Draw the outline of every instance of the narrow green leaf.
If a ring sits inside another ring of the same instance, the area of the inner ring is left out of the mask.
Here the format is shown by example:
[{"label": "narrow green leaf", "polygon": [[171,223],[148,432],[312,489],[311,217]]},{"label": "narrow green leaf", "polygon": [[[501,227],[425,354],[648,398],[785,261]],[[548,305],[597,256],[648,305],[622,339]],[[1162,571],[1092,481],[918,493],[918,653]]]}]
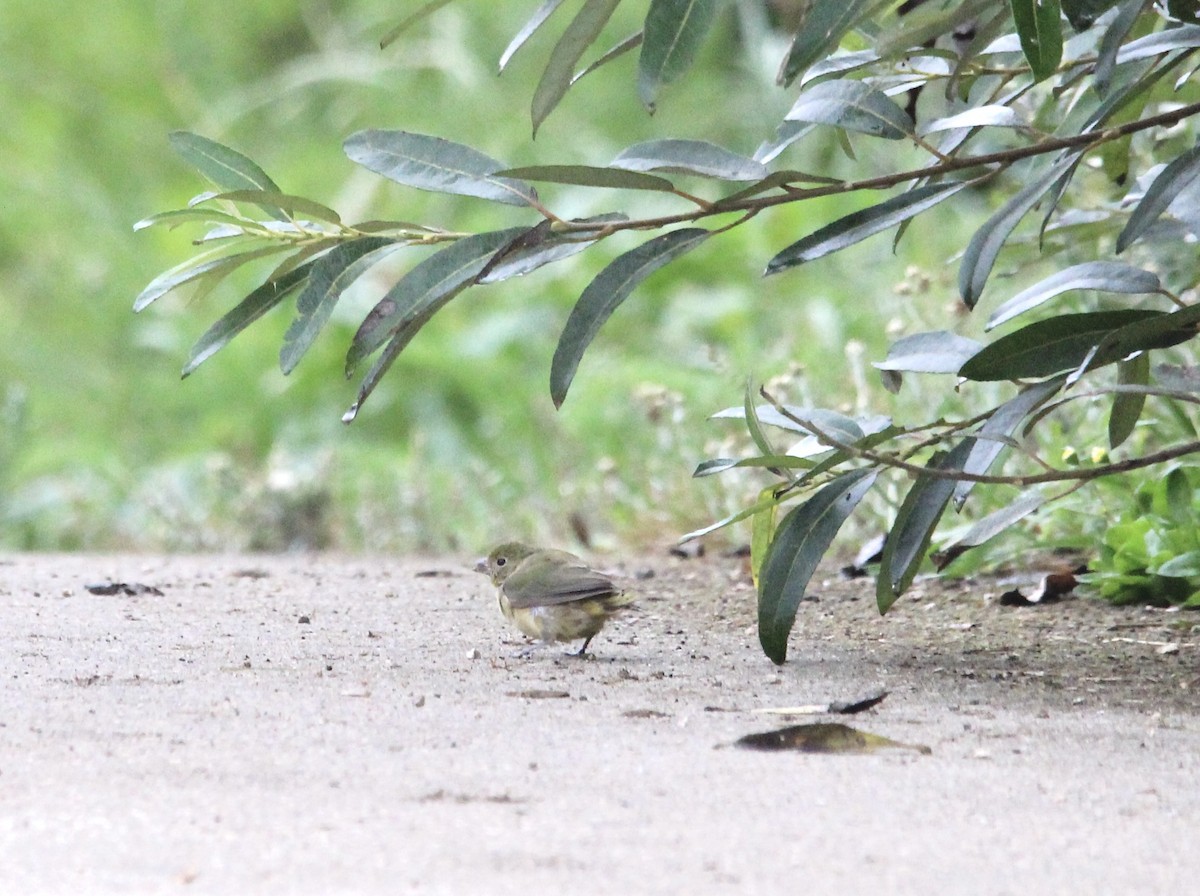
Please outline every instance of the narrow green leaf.
[{"label": "narrow green leaf", "polygon": [[958,373],[963,364],[983,348],[981,343],[948,331],[936,331],[910,335],[899,340],[890,347],[885,360],[873,364],[877,369],[921,373]]},{"label": "narrow green leaf", "polygon": [[972,108],[960,113],[930,121],[919,128],[919,134],[923,136],[942,131],[964,128],[993,127],[1022,128],[1028,125],[1012,107],[1001,105],[985,105]]},{"label": "narrow green leaf", "polygon": [[787,148],[817,128],[817,124],[801,122],[784,121],[777,127],[773,139],[765,141],[756,149],[753,158],[761,163],[766,164],[773,160]]},{"label": "narrow green leaf", "polygon": [[638,88],[639,96],[648,110],[653,113],[659,91],[665,85],[675,80],[691,66],[698,50],[709,31],[721,4],[719,0],[651,0],[644,24],[642,48],[639,61]]},{"label": "narrow green leaf", "polygon": [[159,224],[169,224],[173,227],[191,221],[198,221],[216,223],[223,223],[240,228],[248,222],[236,216],[215,209],[200,207],[188,207],[190,208],[172,210],[152,215],[138,221],[133,226],[134,233]]},{"label": "narrow green leaf", "polygon": [[545,0],[513,38],[503,52],[498,63],[498,71],[503,72],[512,57],[544,23],[557,8],[562,4],[563,0]]},{"label": "narrow green leaf", "polygon": [[806,502],[790,511],[781,522],[763,561],[759,583],[758,618],[759,639],[764,652],[775,664],[786,662],[788,638],[800,603],[813,573],[846,519],[873,485],[877,474],[872,469],[859,469],[842,475],[825,486]]},{"label": "narrow green leaf", "polygon": [[[220,143],[190,132],[174,131],[168,138],[173,149],[202,175],[223,191],[250,189],[278,193],[282,192],[270,177],[254,162],[242,154]],[[279,209],[263,204],[263,211],[279,220],[286,220],[286,215]]]},{"label": "narrow green leaf", "polygon": [[997,257],[1008,237],[1023,217],[1033,208],[1059,177],[1076,163],[1081,154],[1077,151],[1064,155],[1016,194],[977,230],[964,253],[959,273],[959,287],[964,303],[972,309],[978,301]]},{"label": "narrow green leaf", "polygon": [[475,279],[495,255],[526,232],[529,228],[516,228],[473,235],[459,240],[419,263],[393,285],[366,317],[353,338],[346,360],[346,374],[351,375],[359,363],[398,334],[409,331],[409,339],[440,308]]},{"label": "narrow green leaf", "polygon": [[402,246],[387,238],[377,237],[364,237],[341,244],[315,262],[309,275],[307,284],[296,301],[297,314],[285,335],[280,356],[280,368],[285,375],[290,374],[327,322],[341,294],[360,276],[372,266]]},{"label": "narrow green leaf", "polygon": [[1009,0],[1023,52],[1033,72],[1035,81],[1041,81],[1055,73],[1062,57],[1061,11],[1059,0]]},{"label": "narrow green leaf", "polygon": [[[886,538],[880,564],[876,591],[877,605],[881,614],[885,614],[895,601],[911,584],[928,550],[935,529],[953,493],[955,484],[953,479],[918,476],[898,510],[896,520]],[[961,470],[972,449],[974,440],[968,439],[959,443],[950,452],[937,455],[927,467],[942,471]]]},{"label": "narrow green leaf", "polygon": [[231,254],[225,245],[190,258],[155,277],[135,299],[133,310],[138,313],[154,301],[181,286],[207,278],[214,280],[219,280],[244,264],[262,257],[285,251],[290,247],[281,245],[269,245],[264,247]]},{"label": "narrow green leaf", "polygon": [[[1132,213],[1117,240],[1116,250],[1119,254],[1146,232],[1168,207],[1173,199],[1200,174],[1200,142],[1171,161],[1153,181]],[[1196,28],[1200,31],[1200,26],[1186,26]]]},{"label": "narrow green leaf", "polygon": [[693,478],[700,478],[721,473],[731,469],[740,468],[795,469],[809,470],[816,464],[811,458],[792,454],[770,454],[739,459],[729,458],[715,458],[701,462],[692,474]]},{"label": "narrow green leaf", "polygon": [[751,382],[747,382],[743,405],[744,417],[748,432],[760,453],[765,456],[776,454],[775,450],[763,429],[756,412],[754,401],[755,393]]},{"label": "narrow green leaf", "polygon": [[816,0],[804,7],[802,20],[777,76],[779,86],[788,86],[813,64],[828,57],[839,45],[845,34],[882,4],[876,0]]},{"label": "narrow green leaf", "polygon": [[[1062,388],[1066,380],[1066,376],[1058,376],[1027,387],[1013,398],[998,407],[981,426],[978,431],[978,438],[970,439],[974,443],[962,468],[964,472],[974,475],[983,475],[987,473],[1006,446],[1018,426],[1036,409],[1047,401]],[[961,480],[955,484],[953,495],[956,511],[962,507],[976,483],[966,480]]]},{"label": "narrow green leaf", "polygon": [[316,220],[340,224],[341,219],[337,212],[322,204],[306,198],[277,192],[255,189],[240,189],[216,194],[210,197],[211,200],[223,200],[235,202],[248,202],[264,207],[272,207],[296,214],[310,217]]},{"label": "narrow green leaf", "polygon": [[758,588],[760,583],[762,566],[771,544],[773,534],[776,530],[776,522],[778,511],[778,503],[771,501],[774,491],[773,486],[760,491],[757,503],[768,502],[770,506],[752,516],[751,527],[751,539],[750,562],[751,575],[754,586]]},{"label": "narrow green leaf", "polygon": [[696,530],[687,533],[679,538],[678,543],[684,543],[702,537],[720,529],[752,517],[761,512],[778,504],[781,500],[772,489],[767,489],[763,493],[767,498],[761,498],[755,504],[734,513],[718,521]]},{"label": "narrow green leaf", "polygon": [[913,123],[907,112],[879,90],[861,81],[849,80],[834,80],[820,83],[804,91],[784,118],[789,121],[812,122],[831,125],[847,130],[889,139],[900,139],[913,134]]},{"label": "narrow green leaf", "polygon": [[1200,46],[1200,25],[1189,24],[1167,29],[1151,34],[1130,42],[1121,47],[1116,56],[1116,63],[1121,64],[1139,59],[1160,55],[1171,51],[1183,49],[1193,49]]},{"label": "narrow green leaf", "polygon": [[771,174],[764,165],[748,157],[737,154],[709,142],[696,140],[664,139],[640,143],[623,150],[608,167],[634,172],[661,171],[702,176],[737,182],[762,180]]},{"label": "narrow green leaf", "polygon": [[665,178],[633,171],[624,171],[612,168],[581,165],[544,165],[507,169],[498,173],[503,176],[535,181],[611,189],[627,189],[672,192],[674,188],[673,184]]},{"label": "narrow green leaf", "polygon": [[839,219],[787,247],[771,259],[763,274],[770,275],[844,249],[880,232],[891,228],[925,211],[953,195],[969,183],[965,181],[931,184],[916,188],[871,207]]},{"label": "narrow green leaf", "polygon": [[1030,324],[1004,336],[982,349],[961,368],[959,375],[972,381],[996,381],[1043,377],[1078,367],[1107,337],[1131,323],[1167,317],[1162,311],[1131,309],[1123,310],[1067,314]]},{"label": "narrow green leaf", "polygon": [[586,219],[575,219],[572,223],[578,224],[591,223],[597,225],[593,236],[586,232],[552,233],[543,240],[533,245],[512,247],[497,256],[477,279],[478,284],[492,283],[527,274],[540,267],[575,255],[590,247],[602,232],[606,225],[627,220],[625,215],[618,213],[609,213]]},{"label": "narrow green leaf", "polygon": [[571,87],[584,77],[641,45],[643,38],[643,31],[638,31],[622,40],[572,77],[571,82]]},{"label": "narrow green leaf", "polygon": [[496,176],[495,172],[506,169],[504,164],[467,146],[436,137],[394,130],[363,130],[345,140],[344,150],[351,160],[376,173],[402,184],[424,190],[477,197],[512,205],[524,206],[536,201],[536,194],[532,187],[519,181]]},{"label": "narrow green leaf", "polygon": [[305,283],[315,262],[308,262],[295,267],[276,279],[270,279],[253,291],[209,328],[193,347],[181,375],[186,378],[210,357],[230,342],[234,337]]},{"label": "narrow green leaf", "polygon": [[552,51],[546,67],[537,86],[532,101],[531,114],[534,136],[542,123],[563,97],[571,85],[576,67],[584,52],[598,37],[620,0],[585,0],[584,5],[564,31]]},{"label": "narrow green leaf", "polygon": [[1132,29],[1145,6],[1145,0],[1125,0],[1119,6],[1117,14],[1101,38],[1097,51],[1097,61],[1094,71],[1094,83],[1097,94],[1101,97],[1105,97],[1109,91],[1118,53],[1124,40]]},{"label": "narrow green leaf", "polygon": [[1170,313],[1152,312],[1139,319],[1133,319],[1110,333],[1097,345],[1094,355],[1086,360],[1086,366],[1075,372],[1076,377],[1087,370],[1095,369],[1128,357],[1135,352],[1168,348],[1194,338],[1200,325],[1200,304],[1188,306]]},{"label": "narrow green leaf", "polygon": [[449,4],[453,0],[430,0],[408,16],[390,30],[380,41],[380,48],[385,49],[390,45],[403,33],[414,25],[434,12]]},{"label": "narrow green leaf", "polygon": [[699,228],[684,228],[663,234],[620,256],[608,265],[586,288],[570,314],[553,357],[551,371],[551,395],[556,407],[561,407],[584,352],[602,325],[639,283],[652,273],[700,244],[710,235],[710,231]]},{"label": "narrow green leaf", "polygon": [[1151,272],[1120,262],[1097,261],[1074,265],[1052,275],[1023,291],[1001,305],[989,318],[984,330],[989,330],[1063,293],[1075,290],[1096,290],[1126,294],[1144,294],[1160,292],[1162,288],[1158,277]]},{"label": "narrow green leaf", "polygon": [[[1116,449],[1131,435],[1146,403],[1146,394],[1122,392],[1115,395],[1110,413],[1108,425],[1109,444],[1112,449]],[[1148,385],[1150,372],[1149,354],[1143,351],[1132,358],[1117,363],[1118,385]]]},{"label": "narrow green leaf", "polygon": [[964,553],[969,549],[983,544],[1035,512],[1044,505],[1046,499],[1037,491],[1030,491],[1023,494],[1010,504],[981,518],[959,538],[942,546],[933,557],[940,572],[950,561]]},{"label": "narrow green leaf", "polygon": [[880,56],[874,49],[857,51],[840,51],[817,61],[809,66],[800,81],[801,87],[820,81],[842,76],[874,65],[880,61]]}]

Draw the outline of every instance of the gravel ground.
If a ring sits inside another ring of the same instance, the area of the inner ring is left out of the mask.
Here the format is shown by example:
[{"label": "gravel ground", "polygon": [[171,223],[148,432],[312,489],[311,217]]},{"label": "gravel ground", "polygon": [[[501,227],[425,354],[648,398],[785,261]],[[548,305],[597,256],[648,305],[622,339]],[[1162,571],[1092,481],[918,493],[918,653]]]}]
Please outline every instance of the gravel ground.
[{"label": "gravel ground", "polygon": [[[461,557],[432,560],[312,556],[7,556],[0,559],[4,687],[0,699],[0,893],[150,893],[743,894],[784,892],[922,894],[1193,893],[1200,875],[1194,836],[1200,824],[1200,614],[1109,607],[1078,598],[1023,609],[999,606],[1002,582],[922,583],[884,619],[874,613],[869,583],[830,578],[802,605],[787,665],[775,667],[760,654],[753,628],[753,593],[736,561],[645,558],[624,570],[654,575],[636,583],[640,603],[594,639],[591,659],[566,658],[554,647],[517,660],[521,639],[503,626],[490,587]],[[752,751],[732,745],[741,736],[793,723],[835,721],[912,746],[850,754]],[[860,715],[789,717],[761,711],[852,699],[881,689],[887,699]],[[103,581],[152,588],[94,595],[85,586]]]}]

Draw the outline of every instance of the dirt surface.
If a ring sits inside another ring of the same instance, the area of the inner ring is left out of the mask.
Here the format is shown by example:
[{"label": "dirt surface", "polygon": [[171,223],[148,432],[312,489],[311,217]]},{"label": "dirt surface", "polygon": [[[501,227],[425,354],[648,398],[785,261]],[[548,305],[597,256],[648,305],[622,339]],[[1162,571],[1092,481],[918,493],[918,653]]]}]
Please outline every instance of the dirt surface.
[{"label": "dirt surface", "polygon": [[[654,576],[635,583],[641,601],[593,641],[594,658],[577,661],[549,648],[528,659],[511,658],[524,642],[502,624],[490,587],[462,558],[429,561],[320,557],[115,557],[11,555],[0,560],[4,688],[0,701],[0,893],[187,893],[706,894],[787,893],[1194,893],[1200,871],[1194,840],[1200,814],[1200,614],[1109,607],[1078,598],[1023,609],[998,605],[1003,583],[921,584],[881,620],[864,581],[821,581],[801,609],[786,665],[777,668],[760,655],[753,627],[753,594],[735,561],[649,558],[624,570]],[[752,751],[731,745],[741,736],[801,721],[836,721],[916,747],[851,755]],[[881,688],[888,697],[858,716],[785,717],[760,711],[852,699]],[[106,582],[151,586],[140,593],[92,594],[86,585]]]}]

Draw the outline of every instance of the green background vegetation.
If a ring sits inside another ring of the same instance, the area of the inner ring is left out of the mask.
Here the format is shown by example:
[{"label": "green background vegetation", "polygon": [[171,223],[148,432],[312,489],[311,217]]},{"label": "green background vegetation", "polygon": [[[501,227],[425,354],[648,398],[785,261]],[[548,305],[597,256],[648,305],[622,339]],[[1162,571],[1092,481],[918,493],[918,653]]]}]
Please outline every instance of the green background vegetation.
[{"label": "green background vegetation", "polygon": [[[255,281],[244,277],[195,303],[176,293],[135,318],[130,302],[148,279],[188,255],[191,231],[132,231],[132,223],[207,188],[168,147],[167,133],[186,128],[232,145],[260,163],[285,190],[326,202],[347,218],[381,216],[480,230],[492,223],[488,203],[404,190],[351,164],[340,141],[360,127],[403,128],[465,142],[517,166],[552,159],[605,165],[621,148],[648,137],[703,137],[750,154],[788,107],[793,94],[770,86],[782,47],[733,53],[738,28],[732,13],[709,44],[698,75],[667,90],[652,120],[637,102],[633,55],[579,85],[529,142],[528,103],[548,45],[536,38],[499,79],[494,63],[530,4],[453,3],[382,52],[377,41],[404,14],[405,4],[378,1],[211,5],[127,0],[111,4],[8,4],[0,12],[6,67],[0,87],[4,148],[0,296],[8,330],[0,370],[0,542],[18,548],[475,550],[505,535],[570,543],[572,529],[594,543],[660,543],[743,505],[760,484],[752,478],[690,479],[695,464],[743,436],[736,421],[705,422],[709,413],[740,402],[745,382],[776,379],[776,393],[798,402],[858,410],[869,389],[874,410],[893,410],[869,366],[898,334],[953,325],[954,269],[947,258],[967,225],[948,210],[913,228],[896,257],[886,236],[779,278],[758,277],[771,254],[813,228],[798,212],[779,212],[738,229],[647,282],[606,326],[585,359],[564,410],[555,413],[547,389],[550,354],[572,302],[607,259],[633,242],[463,296],[421,332],[352,427],[339,423],[357,385],[337,375],[353,328],[385,284],[359,289],[292,376],[280,375],[276,358],[289,313],[273,313],[181,384],[178,374],[192,342]],[[843,163],[836,142],[812,142],[789,162],[812,169]],[[556,188],[557,206],[579,216],[601,210],[591,192]],[[616,40],[637,28],[633,8],[611,27]],[[906,385],[904,401],[938,403],[942,396]]]}]

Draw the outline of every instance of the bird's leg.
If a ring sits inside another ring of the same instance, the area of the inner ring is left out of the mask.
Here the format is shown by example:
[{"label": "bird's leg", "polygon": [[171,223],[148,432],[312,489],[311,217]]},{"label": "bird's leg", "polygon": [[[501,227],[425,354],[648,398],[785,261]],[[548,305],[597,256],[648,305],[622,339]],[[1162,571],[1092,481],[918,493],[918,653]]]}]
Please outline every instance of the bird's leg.
[{"label": "bird's leg", "polygon": [[569,653],[568,655],[577,657],[578,658],[585,658],[587,648],[594,635],[589,635],[584,641],[580,649],[576,652]]}]

